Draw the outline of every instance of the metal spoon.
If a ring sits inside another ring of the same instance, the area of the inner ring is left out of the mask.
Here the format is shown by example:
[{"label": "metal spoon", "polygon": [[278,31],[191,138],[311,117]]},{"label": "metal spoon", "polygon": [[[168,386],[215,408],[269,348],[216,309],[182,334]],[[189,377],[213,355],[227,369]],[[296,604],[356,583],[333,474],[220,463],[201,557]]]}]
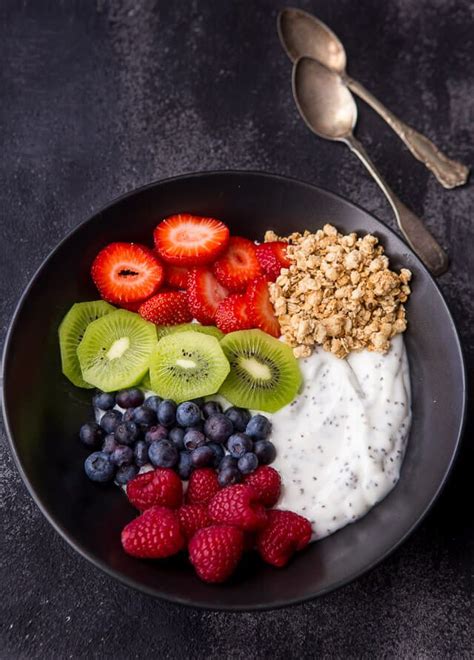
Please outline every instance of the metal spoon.
[{"label": "metal spoon", "polygon": [[401,121],[358,82],[346,74],[346,54],[343,46],[339,39],[325,24],[306,12],[295,8],[286,8],[279,13],[277,25],[280,40],[287,54],[293,62],[300,57],[306,56],[314,58],[339,75],[347,86],[374,109],[389,125],[402,140],[414,156],[428,168],[445,188],[451,188],[462,185],[467,181],[469,169],[461,163],[448,158],[425,136],[416,131]]},{"label": "metal spoon", "polygon": [[360,159],[386,196],[392,207],[399,227],[408,243],[434,275],[440,275],[447,270],[449,261],[446,254],[418,217],[404,205],[386,183],[368,156],[360,142],[355,138],[352,132],[357,120],[357,107],[352,95],[339,76],[312,58],[304,57],[297,60],[293,67],[292,85],[294,98],[299,111],[309,128],[320,137],[345,143]]}]

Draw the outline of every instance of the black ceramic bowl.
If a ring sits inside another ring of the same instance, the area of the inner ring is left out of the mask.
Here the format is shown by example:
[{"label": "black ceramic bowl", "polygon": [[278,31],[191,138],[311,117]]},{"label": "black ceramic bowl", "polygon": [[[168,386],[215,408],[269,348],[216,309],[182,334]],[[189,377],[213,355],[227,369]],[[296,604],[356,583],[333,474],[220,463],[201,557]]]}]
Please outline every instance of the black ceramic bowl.
[{"label": "black ceramic bowl", "polygon": [[[10,328],[4,354],[4,415],[12,450],[21,473],[35,501],[55,529],[83,556],[116,578],[147,593],[184,604],[221,609],[270,608],[302,601],[325,593],[356,578],[382,560],[415,528],[440,492],[452,464],[460,438],[465,408],[465,375],[458,337],[450,314],[436,284],[412,252],[395,234],[365,211],[331,193],[308,184],[276,176],[244,172],[220,172],[184,176],[153,184],[122,197],[74,230],[44,262],[21,299]],[[234,233],[261,240],[264,230],[271,228],[282,234],[307,228],[314,231],[329,220],[343,231],[371,232],[379,236],[396,270],[405,265],[413,271],[413,292],[408,305],[409,328],[405,336],[412,374],[413,424],[400,480],[394,490],[362,519],[304,550],[288,567],[280,571],[264,565],[255,556],[248,559],[231,582],[217,587],[200,582],[184,558],[151,562],[129,558],[120,547],[120,530],[135,514],[118,488],[97,486],[84,476],[82,466],[86,453],[77,440],[77,429],[90,414],[91,392],[75,388],[61,374],[57,336],[58,323],[73,302],[98,298],[88,272],[98,250],[111,241],[135,241],[150,243],[153,229],[160,219],[178,211],[222,218]]]}]

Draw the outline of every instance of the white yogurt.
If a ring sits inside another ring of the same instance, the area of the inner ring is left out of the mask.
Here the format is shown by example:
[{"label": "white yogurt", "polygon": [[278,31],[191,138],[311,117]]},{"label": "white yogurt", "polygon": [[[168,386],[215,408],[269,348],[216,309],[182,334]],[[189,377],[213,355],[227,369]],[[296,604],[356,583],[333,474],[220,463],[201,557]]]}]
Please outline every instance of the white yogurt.
[{"label": "white yogurt", "polygon": [[394,487],[398,480],[403,459],[411,418],[409,368],[402,336],[398,335],[392,341],[390,351],[384,355],[367,351],[351,354],[342,361],[319,347],[309,358],[300,360],[304,383],[301,395],[290,404],[272,416],[273,429],[271,438],[277,449],[277,457],[272,466],[280,472],[282,479],[282,497],[276,506],[297,512],[311,520],[314,540],[322,538],[364,515]]}]

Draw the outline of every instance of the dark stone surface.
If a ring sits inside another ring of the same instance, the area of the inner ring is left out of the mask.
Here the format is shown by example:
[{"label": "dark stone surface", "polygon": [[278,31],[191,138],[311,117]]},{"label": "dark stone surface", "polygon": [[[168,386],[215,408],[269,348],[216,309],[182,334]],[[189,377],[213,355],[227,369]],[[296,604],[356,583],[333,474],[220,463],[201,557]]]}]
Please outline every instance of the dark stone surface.
[{"label": "dark stone surface", "polygon": [[[280,3],[271,0],[120,1],[64,2],[3,0],[0,6],[1,265],[0,304],[2,342],[17,299],[36,268],[65,233],[114,196],[151,180],[194,170],[225,168],[260,169],[298,177],[334,189],[394,225],[387,203],[357,161],[341,146],[322,142],[309,133],[296,113],[289,87],[290,67],[276,39],[275,20]],[[205,613],[158,602],[122,587],[75,555],[46,522],[27,493],[12,462],[2,429],[0,449],[0,583],[0,656],[5,658],[166,657],[380,657],[421,658],[472,657],[472,447],[468,446],[474,427],[470,417],[459,462],[445,491],[424,523],[396,553],[364,578],[322,599],[289,609],[259,614]],[[349,70],[400,115],[451,154],[472,165],[474,112],[472,53],[474,49],[474,4],[468,0],[340,0],[300,1],[299,6],[313,10],[333,27],[348,48]],[[372,111],[360,103],[359,136],[394,188],[424,219],[451,254],[452,268],[439,282],[457,322],[463,341],[471,385],[474,373],[474,262],[473,185],[445,192]]]}]

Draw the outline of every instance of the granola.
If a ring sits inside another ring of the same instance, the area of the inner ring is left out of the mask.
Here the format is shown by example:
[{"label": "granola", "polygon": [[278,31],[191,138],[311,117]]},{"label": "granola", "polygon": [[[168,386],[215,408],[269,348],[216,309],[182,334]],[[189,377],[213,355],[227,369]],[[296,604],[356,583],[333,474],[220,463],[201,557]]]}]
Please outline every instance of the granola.
[{"label": "granola", "polygon": [[344,236],[333,225],[328,224],[316,232],[293,233],[288,238],[278,238],[272,230],[265,234],[265,241],[282,240],[288,242],[287,255],[291,263],[289,268],[283,269],[275,282],[269,284],[270,295],[284,340],[291,346],[296,357],[308,357],[316,344],[342,359],[350,352],[365,349],[384,353],[389,349],[391,337],[406,330],[405,304],[410,293],[409,283],[412,275],[408,269],[402,268],[399,274],[389,269],[389,261],[376,237],[370,234],[359,238],[355,232]]}]

